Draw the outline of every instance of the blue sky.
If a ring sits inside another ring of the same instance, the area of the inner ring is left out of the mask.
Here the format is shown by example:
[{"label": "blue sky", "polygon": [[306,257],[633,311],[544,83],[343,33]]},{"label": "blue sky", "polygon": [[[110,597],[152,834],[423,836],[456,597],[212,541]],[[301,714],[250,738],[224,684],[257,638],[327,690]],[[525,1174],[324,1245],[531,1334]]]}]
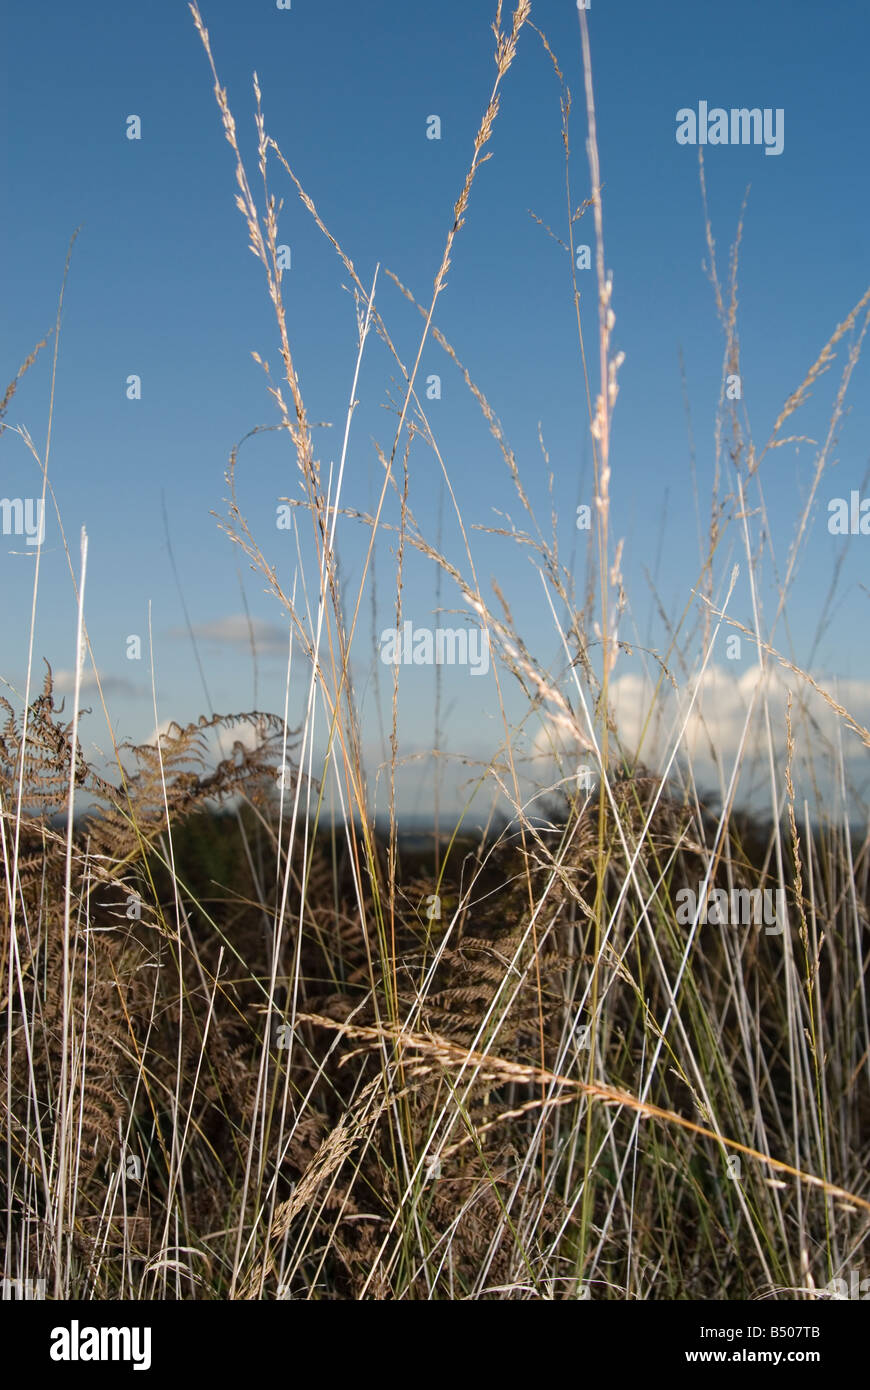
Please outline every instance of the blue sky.
[{"label": "blue sky", "polygon": [[[53,323],[67,243],[80,225],[66,293],[49,472],[75,556],[82,524],[90,535],[87,622],[119,737],[147,738],[154,726],[148,670],[124,658],[127,634],[144,632],[151,602],[161,719],[191,720],[206,707],[169,557],[161,507],[165,498],[173,552],[215,710],[252,708],[255,681],[238,623],[245,599],[263,637],[256,697],[260,708],[283,708],[285,618],[211,515],[224,510],[224,469],[233,444],[277,416],[251,352],[277,363],[277,337],[261,268],[249,251],[206,59],[183,0],[120,7],[102,0],[83,7],[7,6],[2,63],[2,387]],[[705,174],[722,275],[744,195],[750,189],[740,259],[739,321],[744,405],[758,445],[825,342],[870,284],[867,74],[870,10],[852,3],[649,4],[594,0],[589,15],[602,170],[606,261],[614,276],[615,348],[626,352],[613,428],[612,536],[625,539],[623,571],[631,608],[620,635],[663,652],[668,640],[649,581],[669,619],[679,616],[698,577],[698,548],[679,351],[684,355],[703,529],[707,529],[723,343],[708,282],[696,149],[676,144],[676,111],[697,105],[783,108],[784,152],[771,158],[759,146],[707,147]],[[380,262],[378,306],[405,361],[413,359],[421,322],[384,273],[387,267],[426,304],[493,79],[491,1],[295,0],[287,12],[264,0],[203,0],[202,14],[254,174],[252,71],[258,71],[268,128],[367,285]],[[565,183],[557,80],[536,33],[526,28],[502,93],[501,109],[435,319],[499,415],[542,528],[554,507],[564,556],[573,548],[582,590],[586,539],[573,528],[576,503],[591,500],[591,461],[567,256],[528,212],[565,236]],[[859,719],[870,712],[865,539],[828,535],[826,502],[860,487],[870,460],[870,366],[860,361],[818,498],[778,648],[828,682],[849,682]],[[271,189],[285,200],[280,227],[294,259],[284,281],[290,332],[310,419],[333,424],[315,433],[323,466],[338,458],[357,345],[347,273],[276,166]],[[467,527],[525,523],[497,445],[455,369],[430,340],[420,370],[443,378],[430,415]],[[397,369],[374,336],[363,363],[343,494],[347,505],[369,510],[382,477],[372,441],[390,450]],[[280,433],[263,433],[245,444],[239,469],[241,507],[290,588],[296,559],[289,538],[274,528],[275,503],[298,486],[294,459]],[[560,646],[528,554],[507,540],[475,532],[474,559],[485,593],[496,577],[530,648],[549,665]],[[73,666],[75,603],[54,515],[47,519],[35,651],[61,672]],[[573,203],[589,196],[578,19],[573,0],[540,0],[531,13],[554,49],[572,93]],[[448,747],[486,757],[501,734],[493,681],[447,672],[442,702]],[[813,476],[816,449],[809,445],[768,455],[761,477],[780,574]],[[22,688],[34,557],[13,537],[2,536],[3,677]],[[393,621],[392,539],[379,541],[375,627],[367,609],[353,657],[365,736],[381,749],[373,682],[376,632]],[[402,748],[409,753],[433,744],[433,669],[403,670]],[[44,446],[50,376],[48,350],[20,385],[7,417]],[[411,455],[411,504],[433,540],[442,492],[436,460],[419,444]],[[786,432],[824,439],[846,352],[845,347]],[[16,435],[0,442],[3,497],[39,495],[39,473]],[[417,625],[438,626],[432,565],[409,558],[404,613]],[[752,622],[745,559],[733,526],[717,559],[717,583],[741,562],[733,613]],[[338,527],[343,579],[354,594],[368,536],[350,521]],[[593,273],[580,273],[587,350],[596,361]],[[465,569],[461,537],[445,505],[443,549]],[[417,770],[403,785],[403,804],[421,811],[429,794]],[[761,565],[765,620],[776,609],[769,553]],[[832,574],[846,548],[833,605],[814,644]],[[539,423],[555,480],[551,502],[537,436]],[[142,400],[125,399],[130,373],[142,376]],[[442,139],[426,140],[426,118],[440,115]],[[130,113],[141,117],[142,140],[125,138]],[[590,212],[575,235],[595,246]],[[632,679],[641,668],[636,655],[618,668]],[[441,604],[462,606],[446,580]],[[96,715],[86,734],[105,745]]]}]

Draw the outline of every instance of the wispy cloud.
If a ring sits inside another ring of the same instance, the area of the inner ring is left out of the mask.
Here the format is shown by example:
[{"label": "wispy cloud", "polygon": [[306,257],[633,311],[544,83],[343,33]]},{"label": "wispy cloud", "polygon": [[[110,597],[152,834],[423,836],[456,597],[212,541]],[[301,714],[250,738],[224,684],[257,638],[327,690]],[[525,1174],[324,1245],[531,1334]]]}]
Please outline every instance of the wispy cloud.
[{"label": "wispy cloud", "polygon": [[[245,614],[227,616],[217,620],[193,625],[192,630],[196,640],[240,647],[250,648],[252,637],[256,647],[263,652],[286,652],[288,643],[288,632],[281,626],[259,618],[248,618]],[[170,635],[179,638],[190,637],[187,628],[176,627],[170,630]]]},{"label": "wispy cloud", "polygon": [[[92,670],[82,674],[80,689],[81,695],[98,694],[101,686],[104,695],[115,694],[122,694],[130,696],[140,696],[146,693],[144,689],[125,678],[100,673],[99,686],[96,673]],[[62,669],[53,673],[53,685],[56,692],[63,695],[75,693],[75,674],[73,670]]]}]

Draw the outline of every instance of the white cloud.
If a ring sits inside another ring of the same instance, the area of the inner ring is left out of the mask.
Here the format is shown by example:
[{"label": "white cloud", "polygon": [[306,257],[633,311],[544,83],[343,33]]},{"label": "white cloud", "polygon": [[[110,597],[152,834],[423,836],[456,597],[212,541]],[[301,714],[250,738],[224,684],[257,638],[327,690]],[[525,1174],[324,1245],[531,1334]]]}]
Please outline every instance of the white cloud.
[{"label": "white cloud", "polygon": [[[723,774],[726,783],[739,756],[746,769],[764,770],[768,764],[768,721],[776,771],[781,775],[787,754],[786,737],[787,696],[791,690],[795,776],[808,755],[813,756],[815,774],[822,779],[835,778],[839,747],[854,776],[866,776],[866,750],[860,738],[808,682],[771,659],[763,682],[758,666],[710,665],[697,685],[688,683],[675,692],[666,678],[654,696],[654,683],[643,674],[625,673],[611,682],[609,697],[620,741],[631,756],[640,749],[641,761],[653,771],[663,771],[677,741],[677,763],[690,763],[700,785],[718,784]],[[568,732],[549,723],[538,730],[531,747],[532,764],[541,780],[573,776],[580,765],[592,765],[592,758]],[[859,726],[870,727],[870,681],[837,679],[817,673],[813,678],[832,700],[846,709]]]},{"label": "white cloud", "polygon": [[[846,758],[862,752],[861,741],[823,697],[805,680],[771,659],[764,677],[757,665],[741,670],[718,665],[709,666],[697,685],[688,685],[676,693],[667,682],[660,687],[655,711],[644,738],[644,761],[657,763],[670,752],[679,734],[681,752],[693,762],[713,764],[718,757],[728,770],[743,746],[747,757],[768,753],[768,718],[775,759],[785,758],[787,696],[792,693],[792,725],[798,759],[811,739],[814,752],[823,754],[827,744],[835,748],[840,736]],[[609,692],[619,731],[628,748],[635,750],[653,698],[653,686],[646,678],[628,674],[615,680]],[[840,680],[815,674],[816,683],[860,725],[870,725],[870,681]]]},{"label": "white cloud", "polygon": [[147,744],[156,746],[159,740],[168,735],[173,721],[167,718],[163,720],[145,742]]},{"label": "white cloud", "polygon": [[[255,725],[242,722],[231,728],[213,728],[204,730],[205,741],[213,756],[215,761],[228,758],[235,744],[239,745],[249,753],[259,746],[261,739],[261,733]],[[168,718],[162,721],[145,742],[155,747],[160,739],[165,747],[172,743],[173,737],[177,737],[177,728],[174,734],[169,734],[174,721]],[[288,735],[288,745],[292,743],[292,736]]]}]

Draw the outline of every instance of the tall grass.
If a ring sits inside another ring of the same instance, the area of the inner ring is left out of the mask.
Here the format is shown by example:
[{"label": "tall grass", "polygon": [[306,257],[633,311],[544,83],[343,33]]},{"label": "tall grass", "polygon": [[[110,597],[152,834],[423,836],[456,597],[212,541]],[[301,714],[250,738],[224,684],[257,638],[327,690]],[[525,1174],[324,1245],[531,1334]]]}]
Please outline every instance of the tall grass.
[{"label": "tall grass", "polygon": [[[868,842],[795,794],[794,774],[820,698],[849,737],[870,746],[868,730],[775,645],[814,497],[808,498],[772,625],[753,608],[758,675],[737,759],[729,761],[705,725],[721,785],[715,811],[696,784],[687,731],[703,717],[705,679],[717,634],[730,630],[734,576],[720,573],[721,538],[736,525],[755,596],[763,462],[848,333],[854,333],[813,484],[815,496],[866,330],[869,292],[838,327],[758,448],[724,383],[739,367],[736,248],[723,286],[707,217],[712,286],[724,337],[716,477],[730,477],[737,505],[712,497],[708,551],[656,671],[637,746],[626,745],[610,698],[629,610],[609,506],[621,477],[610,446],[621,356],[615,353],[586,13],[579,11],[590,195],[575,208],[570,94],[558,61],[521,0],[509,18],[497,0],[493,83],[452,214],[414,359],[405,367],[377,305],[380,273],[364,284],[267,130],[255,77],[258,202],[198,5],[191,5],[235,167],[236,199],[275,314],[283,377],[266,383],[305,485],[296,511],[299,566],[291,593],[265,556],[237,502],[234,452],[225,532],[261,575],[291,624],[284,714],[209,715],[143,746],[115,745],[112,778],[89,766],[77,741],[78,686],[87,654],[86,536],[71,572],[79,613],[77,681],[72,720],[63,722],[49,673],[33,698],[33,630],[40,582],[37,556],[27,682],[0,735],[4,991],[4,1276],[45,1279],[55,1298],[619,1299],[809,1297],[860,1260],[868,1230],[867,1141],[870,1041],[866,997]],[[436,309],[520,43],[543,42],[562,92],[566,227],[594,461],[597,567],[581,600],[555,542],[539,526],[496,413],[436,325]],[[405,849],[396,801],[401,668],[393,674],[388,830],[375,825],[350,662],[373,581],[376,539],[395,530],[395,622],[401,626],[406,554],[423,554],[489,636],[502,746],[475,781],[511,812],[479,835],[438,830],[431,855]],[[514,540],[532,553],[565,659],[558,671],[543,668],[496,587],[490,597],[479,580],[471,534],[415,381],[430,336],[455,362],[497,441],[528,525]],[[274,175],[289,182],[340,258],[357,294],[358,345],[340,460],[325,479],[315,453],[283,300]],[[386,343],[405,387],[375,509],[365,516],[343,502],[347,453],[361,367],[372,330]],[[408,459],[417,434],[436,456],[465,551],[460,569],[411,511]],[[598,332],[597,389],[580,317],[573,227],[587,208],[595,221]],[[783,893],[783,930],[716,925],[701,909],[716,890]],[[759,731],[766,757],[771,814],[751,819],[735,808],[751,733]],[[357,591],[341,592],[336,538],[339,518],[368,529],[367,555]],[[538,723],[550,738],[559,777],[529,794],[522,764],[526,729]],[[778,759],[773,674],[789,671],[785,766]],[[651,738],[672,690],[680,713],[663,751]],[[514,680],[527,697],[524,718],[511,722],[506,691]],[[305,691],[302,727],[289,729],[290,688]],[[21,428],[50,492],[49,461]],[[689,920],[677,910],[684,889],[699,889]],[[581,753],[596,775],[582,784],[575,773]]]}]

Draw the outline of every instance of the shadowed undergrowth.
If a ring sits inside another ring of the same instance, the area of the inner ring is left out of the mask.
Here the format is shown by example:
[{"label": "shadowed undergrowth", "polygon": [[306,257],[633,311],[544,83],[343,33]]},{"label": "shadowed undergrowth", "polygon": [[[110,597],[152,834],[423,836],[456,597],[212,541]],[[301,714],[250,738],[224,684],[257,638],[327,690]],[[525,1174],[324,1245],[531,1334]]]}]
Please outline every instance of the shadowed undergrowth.
[{"label": "shadowed undergrowth", "polygon": [[[616,1297],[737,1298],[806,1286],[799,1249],[816,1252],[809,1270],[823,1284],[831,1226],[864,1228],[864,1206],[787,1172],[789,1166],[859,1193],[865,1184],[866,1064],[854,1051],[864,1009],[843,878],[844,847],[825,834],[806,847],[824,898],[811,903],[789,882],[787,926],[700,924],[684,970],[690,926],[676,924],[678,891],[705,880],[716,819],[662,798],[647,825],[656,779],[638,776],[613,783],[614,802],[646,903],[623,892],[626,865],[616,850],[597,885],[594,806],[556,802],[522,842],[516,824],[440,856],[397,853],[394,914],[388,933],[382,920],[390,843],[378,840],[361,879],[341,833],[310,830],[289,862],[280,851],[269,719],[254,715],[265,743],[235,748],[214,772],[192,771],[201,725],[162,738],[165,807],[155,797],[154,748],[129,750],[139,768],[118,792],[79,760],[79,785],[105,804],[75,829],[68,994],[62,966],[65,841],[50,824],[72,756],[68,726],[54,707],[50,675],[30,714],[35,752],[28,768],[43,813],[21,818],[18,920],[4,1125],[9,1151],[5,1241],[12,1267],[43,1271],[61,1253],[64,1293],[98,1297]],[[776,832],[747,821],[720,843],[717,879],[726,889],[762,883]],[[62,1238],[52,1204],[61,1105],[56,1060],[64,1044],[72,1057],[67,1102],[75,1183]],[[612,926],[597,958],[604,977],[596,1042],[597,1095],[579,1084],[591,1044],[588,1001],[595,902]],[[637,1085],[683,971],[666,1054],[640,1104]],[[582,1140],[594,1133],[594,1196],[581,1257]],[[3,801],[12,798],[19,728],[11,716],[0,745]],[[866,846],[851,845],[858,880],[866,884]],[[233,811],[209,811],[218,796],[235,798]],[[825,909],[824,952],[814,919]],[[806,1127],[794,1135],[796,1100]]]}]

